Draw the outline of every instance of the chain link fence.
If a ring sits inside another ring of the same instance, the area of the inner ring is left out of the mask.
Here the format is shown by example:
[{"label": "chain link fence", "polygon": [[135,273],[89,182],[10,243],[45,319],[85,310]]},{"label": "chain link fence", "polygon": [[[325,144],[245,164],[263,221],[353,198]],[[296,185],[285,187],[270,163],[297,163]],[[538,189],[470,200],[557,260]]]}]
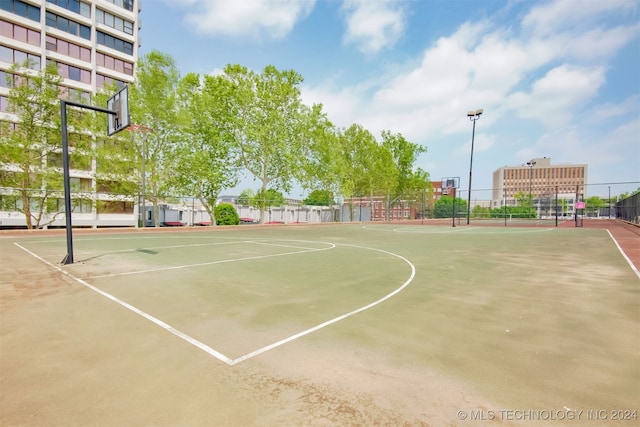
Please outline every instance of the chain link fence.
[{"label": "chain link fence", "polygon": [[[358,221],[384,221],[427,220],[435,218],[448,218],[457,225],[481,221],[503,223],[507,225],[516,223],[572,220],[612,218],[640,224],[640,191],[640,182],[590,184],[582,187],[544,186],[532,181],[529,191],[510,193],[505,189],[475,189],[469,195],[468,191],[456,189],[455,200],[449,197],[449,205],[442,206],[441,194],[425,194],[410,200],[400,200],[389,207],[386,195],[373,198],[354,198],[333,206],[304,206],[301,201],[289,200],[282,206],[269,206],[263,209],[262,221],[274,223],[302,223]],[[184,225],[208,225],[214,222],[196,197],[163,197],[155,212],[151,200],[143,201],[141,195],[128,195],[104,192],[76,191],[72,188],[73,227],[137,227],[168,223]],[[26,228],[26,222],[23,205],[28,202],[32,225],[36,228],[51,227],[65,227],[64,192],[57,190],[28,190],[0,187],[0,228]],[[218,202],[233,204],[244,223],[258,223],[261,217],[259,208],[238,203],[237,197],[223,199]]]},{"label": "chain link fence", "polygon": [[615,208],[616,218],[636,224],[640,224],[640,192],[619,201],[615,204]]}]

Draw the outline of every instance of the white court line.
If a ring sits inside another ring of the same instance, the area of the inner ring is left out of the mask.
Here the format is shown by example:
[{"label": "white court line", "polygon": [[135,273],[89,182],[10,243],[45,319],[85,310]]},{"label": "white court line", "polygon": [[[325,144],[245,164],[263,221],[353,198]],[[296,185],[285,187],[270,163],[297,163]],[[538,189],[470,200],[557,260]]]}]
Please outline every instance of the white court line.
[{"label": "white court line", "polygon": [[[74,238],[74,241],[82,241],[86,242],[91,241],[119,240],[146,240],[155,239],[153,240],[161,239],[165,240],[170,239],[177,239],[181,236],[170,236],[166,235],[158,236],[140,236],[133,234],[130,235],[125,235],[122,237],[95,237],[89,238],[85,235],[81,235]],[[64,235],[60,236],[53,236],[49,239],[37,240],[29,240],[28,243],[55,243],[64,242]]]},{"label": "white court line", "polygon": [[[293,248],[311,250],[311,251],[318,250],[318,248],[311,248],[298,246],[288,245],[269,243],[262,241],[246,241],[245,243],[257,244],[258,245],[273,246],[278,247]],[[327,249],[331,249],[329,248],[324,248]]]},{"label": "white court line", "polygon": [[345,246],[376,251],[397,257],[406,262],[411,268],[411,275],[400,287],[387,295],[367,305],[322,323],[316,326],[274,343],[235,359],[232,361],[231,366],[248,359],[256,356],[311,333],[319,330],[337,322],[373,307],[387,300],[403,290],[412,282],[415,275],[415,266],[409,260],[402,256],[391,252],[379,249],[364,247],[355,245],[341,244],[341,246]]},{"label": "white court line", "polygon": [[639,279],[640,277],[640,272],[635,266],[631,260],[628,257],[623,250],[610,231],[607,228],[607,232],[624,258],[638,277]]},{"label": "white court line", "polygon": [[518,234],[544,232],[553,231],[555,228],[526,229],[510,227],[512,228],[460,226],[454,227],[430,226],[419,226],[408,226],[400,228],[387,229],[376,226],[372,227],[368,226],[363,226],[363,229],[387,232],[393,232],[411,234],[449,234],[467,232],[466,234]]},{"label": "white court line", "polygon": [[148,247],[146,246],[133,249],[126,249],[106,251],[85,251],[81,250],[77,252],[82,255],[103,254],[115,254],[122,253],[135,252],[144,249],[142,250],[169,249],[181,248],[196,247],[205,246],[222,245],[237,244],[246,243],[240,240],[235,242],[227,242],[205,243],[198,244],[180,245],[158,246],[152,246]]},{"label": "white court line", "polygon": [[256,256],[230,259],[201,263],[189,264],[177,266],[165,267],[152,269],[133,271],[118,273],[113,273],[102,275],[97,275],[88,277],[91,279],[95,278],[110,277],[130,275],[148,273],[162,271],[174,270],[187,268],[204,266],[235,262],[250,260],[271,258],[275,257],[321,251],[335,248],[335,244],[329,244],[333,246],[325,248],[317,248],[277,254]]},{"label": "white court line", "polygon": [[143,317],[183,340],[199,348],[212,356],[229,365],[233,364],[233,360],[221,353],[201,342],[178,330],[166,323],[143,311],[121,300],[114,296],[95,287],[83,280],[73,275],[59,267],[53,264],[17,243],[13,243],[26,252],[70,278],[84,286],[105,297],[127,309]]},{"label": "white court line", "polygon": [[[37,259],[84,286],[154,323],[167,331],[202,350],[228,365],[234,365],[278,347],[292,341],[371,308],[389,299],[397,294],[407,287],[414,280],[416,268],[409,260],[402,256],[385,250],[345,244],[340,246],[353,247],[381,252],[399,258],[411,266],[411,275],[400,287],[383,297],[367,305],[322,323],[316,326],[242,356],[235,359],[230,358],[218,351],[210,347],[198,340],[176,329],[170,325],[108,293],[97,288],[82,279],[76,277],[58,266],[51,263],[33,252],[14,242],[14,244]],[[326,244],[331,244],[334,248],[336,244],[322,242]]]}]

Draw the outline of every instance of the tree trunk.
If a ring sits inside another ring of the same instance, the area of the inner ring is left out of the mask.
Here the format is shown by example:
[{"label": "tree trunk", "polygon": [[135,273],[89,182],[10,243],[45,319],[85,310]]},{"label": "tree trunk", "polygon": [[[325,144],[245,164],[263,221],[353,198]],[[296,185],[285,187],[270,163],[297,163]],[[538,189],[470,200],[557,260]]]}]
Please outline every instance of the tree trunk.
[{"label": "tree trunk", "polygon": [[27,190],[22,189],[21,192],[22,207],[23,213],[25,217],[26,223],[28,229],[33,229],[34,227],[33,226],[31,214]]}]

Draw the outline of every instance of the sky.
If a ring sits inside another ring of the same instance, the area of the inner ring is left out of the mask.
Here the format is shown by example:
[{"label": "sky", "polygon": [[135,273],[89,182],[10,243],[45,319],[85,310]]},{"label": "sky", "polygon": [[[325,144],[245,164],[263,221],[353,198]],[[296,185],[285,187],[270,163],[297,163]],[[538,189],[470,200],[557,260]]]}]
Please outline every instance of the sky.
[{"label": "sky", "polygon": [[[483,108],[484,112],[474,124],[472,190],[491,189],[493,171],[503,166],[517,166],[537,157],[549,157],[553,164],[588,164],[588,195],[612,195],[640,188],[640,0],[554,0],[550,1],[484,0],[143,0],[140,55],[156,50],[171,55],[181,73],[219,73],[228,64],[240,64],[260,73],[269,64],[281,70],[293,69],[304,78],[301,88],[303,102],[308,105],[320,103],[332,124],[344,129],[357,122],[379,139],[385,129],[427,148],[414,165],[428,171],[433,182],[446,177],[460,177],[460,188],[468,189],[473,125],[466,113]],[[235,190],[260,187],[249,176]],[[294,198],[306,195],[301,189],[294,189],[289,195]]]}]

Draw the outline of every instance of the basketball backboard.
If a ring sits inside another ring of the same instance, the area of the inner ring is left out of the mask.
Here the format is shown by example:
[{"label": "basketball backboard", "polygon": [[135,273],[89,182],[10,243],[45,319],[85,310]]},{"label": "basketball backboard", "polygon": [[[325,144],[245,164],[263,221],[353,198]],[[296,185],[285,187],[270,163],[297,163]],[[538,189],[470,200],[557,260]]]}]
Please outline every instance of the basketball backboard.
[{"label": "basketball backboard", "polygon": [[460,178],[458,177],[445,177],[447,178],[442,178],[441,183],[441,188],[445,189],[446,188],[456,189],[459,188]]},{"label": "basketball backboard", "polygon": [[108,114],[107,133],[110,136],[127,128],[130,124],[130,120],[128,98],[128,86],[123,87],[107,101],[107,109],[116,112],[116,114]]}]

